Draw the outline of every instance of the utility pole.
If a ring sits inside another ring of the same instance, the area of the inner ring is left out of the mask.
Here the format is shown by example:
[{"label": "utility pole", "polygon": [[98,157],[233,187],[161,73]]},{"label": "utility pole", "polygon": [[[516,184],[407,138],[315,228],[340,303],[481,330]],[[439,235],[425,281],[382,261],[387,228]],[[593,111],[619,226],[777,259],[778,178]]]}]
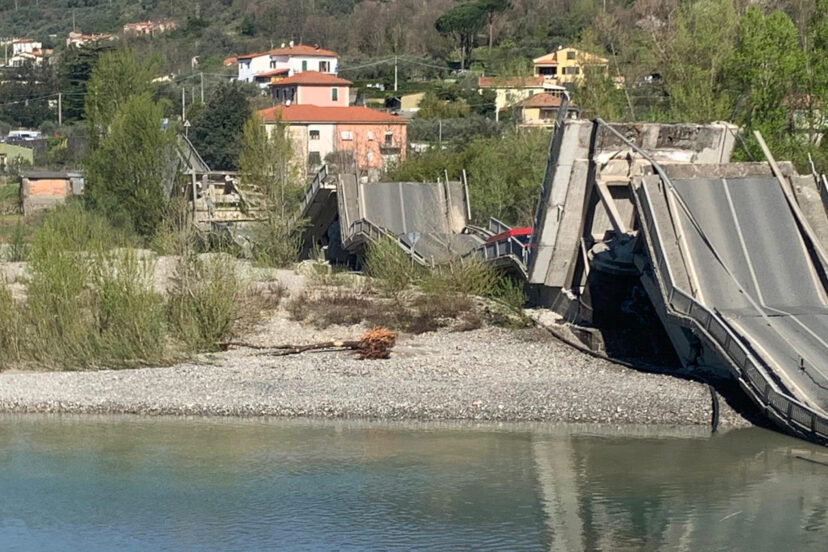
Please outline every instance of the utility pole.
[{"label": "utility pole", "polygon": [[58,92],[58,125],[60,129],[62,126],[62,92]]},{"label": "utility pole", "polygon": [[397,92],[398,90],[398,58],[395,54],[394,61],[394,91]]},{"label": "utility pole", "polygon": [[182,86],[181,96],[182,108],[182,122],[186,121],[186,87]]},{"label": "utility pole", "polygon": [[72,22],[73,32],[76,32],[76,26],[75,9],[73,9],[72,12]]},{"label": "utility pole", "polygon": [[200,100],[203,105],[204,102],[204,83],[203,72],[201,72],[200,75]]}]

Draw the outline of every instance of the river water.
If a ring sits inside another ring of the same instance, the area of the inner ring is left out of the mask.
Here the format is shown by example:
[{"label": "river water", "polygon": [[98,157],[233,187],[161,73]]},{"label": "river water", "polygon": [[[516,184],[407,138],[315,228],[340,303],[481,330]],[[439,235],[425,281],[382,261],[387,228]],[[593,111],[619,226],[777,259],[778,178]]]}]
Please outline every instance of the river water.
[{"label": "river water", "polygon": [[712,436],[700,429],[660,429],[538,425],[484,426],[175,418],[0,416],[0,550],[178,550],[708,550],[828,550],[828,464],[827,450],[762,429],[737,430]]}]

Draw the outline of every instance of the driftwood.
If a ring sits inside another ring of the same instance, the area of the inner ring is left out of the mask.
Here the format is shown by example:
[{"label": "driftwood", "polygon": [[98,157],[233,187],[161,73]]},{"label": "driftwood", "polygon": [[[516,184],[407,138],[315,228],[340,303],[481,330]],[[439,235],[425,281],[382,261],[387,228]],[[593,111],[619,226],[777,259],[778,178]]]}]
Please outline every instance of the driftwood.
[{"label": "driftwood", "polygon": [[390,356],[390,352],[396,343],[397,333],[381,327],[377,327],[364,334],[359,340],[347,341],[341,340],[302,345],[261,346],[240,342],[229,342],[221,344],[223,351],[232,346],[249,348],[259,350],[274,351],[265,354],[272,356],[281,356],[317,350],[344,349],[351,350],[361,359],[385,359]]}]

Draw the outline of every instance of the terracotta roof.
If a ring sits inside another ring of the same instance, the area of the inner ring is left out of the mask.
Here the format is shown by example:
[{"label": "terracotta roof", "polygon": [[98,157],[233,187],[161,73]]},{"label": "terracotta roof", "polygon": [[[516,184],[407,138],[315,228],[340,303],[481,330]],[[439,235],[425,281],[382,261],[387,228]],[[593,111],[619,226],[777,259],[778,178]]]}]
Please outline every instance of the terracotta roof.
[{"label": "terracotta roof", "polygon": [[276,56],[309,56],[332,57],[338,57],[337,53],[332,51],[323,49],[314,46],[300,45],[302,44],[291,47],[279,48],[268,51],[260,52],[236,56],[240,59],[249,59],[265,55]]},{"label": "terracotta roof", "polygon": [[315,71],[304,71],[278,81],[271,84],[271,86],[277,86],[298,84],[307,85],[350,85],[352,82],[332,74]]},{"label": "terracotta roof", "polygon": [[557,64],[557,52],[552,52],[543,56],[533,59],[533,64]]},{"label": "terracotta roof", "polygon": [[312,105],[291,105],[289,106],[277,106],[258,111],[259,116],[265,121],[274,121],[278,112],[281,116],[281,120],[286,122],[303,123],[374,123],[407,124],[409,120],[367,108],[355,106],[349,107],[318,106]]},{"label": "terracotta roof", "polygon": [[230,56],[232,57],[225,58],[223,62],[223,66],[228,66],[236,64],[238,62],[238,58],[234,56]]},{"label": "terracotta roof", "polygon": [[269,54],[273,56],[289,56],[293,55],[310,56],[333,57],[337,57],[338,53],[328,50],[322,49],[317,46],[312,46],[299,44],[292,47],[279,48],[271,50]]},{"label": "terracotta roof", "polygon": [[544,83],[544,79],[541,75],[537,77],[478,77],[478,86],[481,88],[517,88],[542,87]]},{"label": "terracotta roof", "polygon": [[281,69],[275,69],[268,71],[256,74],[255,77],[272,77],[281,75],[285,75],[289,73],[289,69],[285,68]]},{"label": "terracotta roof", "polygon": [[539,94],[535,94],[515,104],[516,106],[534,108],[551,108],[560,107],[562,101],[562,97],[558,95],[550,93],[541,93]]}]

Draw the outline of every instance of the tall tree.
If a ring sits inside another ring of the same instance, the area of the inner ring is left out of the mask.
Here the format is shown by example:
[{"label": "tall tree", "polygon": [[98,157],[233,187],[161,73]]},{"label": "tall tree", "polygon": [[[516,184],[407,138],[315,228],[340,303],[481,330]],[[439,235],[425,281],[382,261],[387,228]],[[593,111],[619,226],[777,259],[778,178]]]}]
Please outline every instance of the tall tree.
[{"label": "tall tree", "polygon": [[167,199],[161,187],[174,170],[175,143],[176,137],[173,131],[162,129],[163,108],[145,93],[127,98],[114,114],[107,134],[103,136],[98,147],[90,152],[86,159],[87,185],[84,196],[88,204],[104,213],[114,224],[131,228],[143,236],[152,237],[162,220]]},{"label": "tall tree", "polygon": [[194,145],[208,165],[214,170],[233,170],[237,168],[242,141],[242,128],[251,115],[251,109],[247,96],[238,83],[228,82],[217,86],[205,107],[193,121],[190,136]]},{"label": "tall tree", "polygon": [[442,34],[452,37],[457,44],[461,70],[466,68],[467,64],[471,57],[475,37],[484,24],[486,14],[482,6],[476,2],[459,4],[446,12],[435,21],[435,28]]},{"label": "tall tree", "polygon": [[62,101],[65,121],[76,121],[82,119],[84,115],[85,101],[87,85],[95,65],[102,53],[111,50],[111,46],[105,46],[97,44],[90,44],[82,47],[74,46],[69,46],[61,53],[58,63],[58,81],[64,96]]},{"label": "tall tree", "polygon": [[242,179],[242,185],[248,198],[259,196],[263,202],[257,206],[248,205],[248,209],[258,207],[262,215],[256,234],[256,253],[259,260],[271,265],[282,266],[297,260],[300,244],[296,236],[294,215],[299,204],[302,187],[302,179],[293,158],[293,147],[287,126],[278,121],[268,130],[259,116],[255,112],[244,125],[241,151],[238,164]]},{"label": "tall tree", "polygon": [[737,120],[749,129],[759,130],[771,142],[783,143],[789,140],[791,134],[788,122],[788,103],[800,82],[804,80],[805,56],[798,40],[796,28],[788,16],[779,10],[766,15],[757,6],[751,6],[739,21],[738,34],[730,66],[730,77],[740,97]]},{"label": "tall tree", "polygon": [[497,16],[510,8],[510,2],[507,0],[480,0],[478,3],[486,17],[486,21],[488,29],[488,49],[491,50],[493,45],[493,32],[494,22]]},{"label": "tall tree", "polygon": [[87,86],[84,114],[89,126],[90,146],[95,147],[100,139],[107,131],[119,109],[134,95],[146,93],[153,95],[158,87],[152,82],[157,73],[160,63],[157,57],[151,55],[140,59],[132,48],[125,45],[117,50],[103,53],[96,63]]}]

